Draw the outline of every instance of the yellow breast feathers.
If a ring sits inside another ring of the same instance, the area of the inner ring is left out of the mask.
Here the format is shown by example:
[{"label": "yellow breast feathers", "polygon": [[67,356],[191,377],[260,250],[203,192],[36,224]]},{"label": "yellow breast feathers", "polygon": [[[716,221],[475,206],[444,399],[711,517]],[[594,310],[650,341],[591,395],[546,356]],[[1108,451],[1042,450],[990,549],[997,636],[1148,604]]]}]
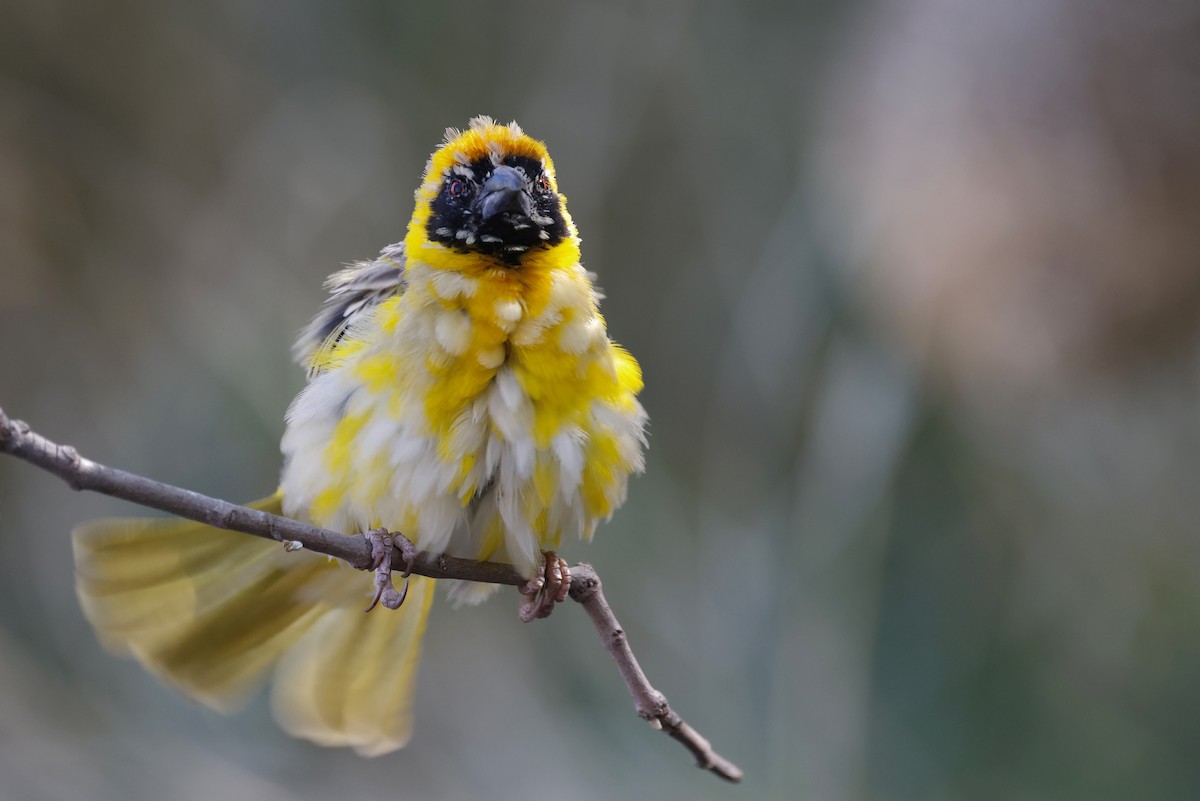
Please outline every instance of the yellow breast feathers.
[{"label": "yellow breast feathers", "polygon": [[448,131],[446,143],[430,159],[404,243],[385,249],[377,261],[354,266],[331,278],[332,299],[301,341],[313,377],[290,408],[283,446],[286,461],[281,484],[286,512],[352,534],[378,525],[403,532],[421,549],[474,558],[510,561],[525,575],[533,574],[540,550],[555,549],[565,534],[586,537],[624,501],[628,476],[643,469],[645,414],[635,397],[643,385],[637,361],[608,338],[589,273],[581,266],[578,239],[544,146],[518,129],[477,117],[466,132]]}]

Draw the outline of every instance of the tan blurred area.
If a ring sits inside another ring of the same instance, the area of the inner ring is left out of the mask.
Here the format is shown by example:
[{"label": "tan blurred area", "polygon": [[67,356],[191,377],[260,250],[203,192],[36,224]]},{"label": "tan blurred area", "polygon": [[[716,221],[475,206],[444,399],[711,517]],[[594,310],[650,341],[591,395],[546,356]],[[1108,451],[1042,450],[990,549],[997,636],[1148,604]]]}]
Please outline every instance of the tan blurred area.
[{"label": "tan blurred area", "polygon": [[0,7],[0,407],[105,463],[237,501],[263,496],[275,485],[283,410],[304,379],[288,348],[321,300],[324,275],[401,238],[424,161],[444,131],[479,113],[516,121],[550,146],[589,267],[598,274],[610,333],[643,363],[651,436],[648,470],[592,544],[568,544],[565,556],[594,563],[652,683],[748,777],[734,789],[691,767],[682,749],[638,720],[618,676],[577,608],[524,627],[507,593],[474,610],[435,603],[420,674],[414,740],[404,751],[375,761],[289,739],[275,727],[264,699],[227,718],[187,701],[97,644],[72,595],[69,530],[80,521],[133,508],[85,494],[0,456],[0,799],[616,798],[887,799],[1181,799],[1200,795],[1193,745],[1200,740],[1200,375],[1200,10],[1192,3],[908,1],[837,3],[480,3],[18,3]]},{"label": "tan blurred area", "polygon": [[1053,394],[1057,385],[1107,379],[1119,383],[1160,362],[1194,354],[1200,312],[1200,105],[1186,100],[1200,95],[1200,39],[1194,10],[1184,4],[1056,3],[996,4],[988,7],[920,0],[895,6],[860,32],[838,80],[833,82],[828,176],[849,227],[849,242],[869,301],[933,370],[970,395],[1001,396],[1000,403]]}]

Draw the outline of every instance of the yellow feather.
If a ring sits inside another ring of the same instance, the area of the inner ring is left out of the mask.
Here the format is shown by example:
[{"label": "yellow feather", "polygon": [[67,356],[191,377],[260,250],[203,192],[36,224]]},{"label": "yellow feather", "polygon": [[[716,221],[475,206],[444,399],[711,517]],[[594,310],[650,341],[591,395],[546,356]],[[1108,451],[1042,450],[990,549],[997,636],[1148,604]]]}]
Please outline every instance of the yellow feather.
[{"label": "yellow feather", "polygon": [[275,680],[272,701],[276,717],[287,732],[323,745],[352,747],[363,756],[376,756],[404,746],[412,731],[412,699],[422,635],[434,592],[434,580],[412,576],[405,602],[398,610],[380,610],[382,614],[363,614],[361,603],[327,610],[307,633],[282,659]]},{"label": "yellow feather", "polygon": [[[210,705],[223,710],[238,706],[260,683],[274,658],[300,634],[305,611],[291,596],[332,565],[312,554],[293,560],[278,544],[185,521],[117,519],[95,521],[74,531],[77,590],[84,611],[108,648],[135,656],[152,671]],[[279,510],[279,496],[273,496],[254,506],[268,511]],[[221,629],[231,615],[242,624],[236,632]],[[282,567],[283,557],[288,558],[288,570]]]},{"label": "yellow feather", "polygon": [[[383,753],[403,746],[411,730],[411,702],[421,635],[432,594],[433,581],[416,578],[400,611],[367,615],[361,611],[369,600],[364,574],[314,553],[287,552],[277,543],[182,520],[110,519],[92,522],[74,531],[78,594],[85,614],[107,647],[120,654],[133,656],[158,677],[224,713],[238,708],[273,674],[275,709],[286,730],[317,742],[349,745],[364,753]],[[280,514],[280,493],[250,506]],[[316,674],[321,681],[305,682]]]}]

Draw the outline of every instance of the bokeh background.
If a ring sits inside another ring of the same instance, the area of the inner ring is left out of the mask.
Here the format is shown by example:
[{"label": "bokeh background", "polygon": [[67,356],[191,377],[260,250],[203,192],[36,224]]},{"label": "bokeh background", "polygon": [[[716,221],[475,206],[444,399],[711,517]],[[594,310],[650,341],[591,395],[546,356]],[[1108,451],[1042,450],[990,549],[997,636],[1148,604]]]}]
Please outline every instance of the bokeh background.
[{"label": "bokeh background", "polygon": [[416,738],[406,751],[371,761],[286,738],[261,700],[228,719],[182,699],[97,645],[73,599],[68,531],[81,520],[131,508],[80,494],[26,465],[0,457],[0,799],[646,798],[853,799],[1178,799],[1200,796],[1200,10],[1191,2],[1097,0],[774,2],[177,2],[17,0],[0,6],[0,406],[106,463],[235,500],[261,496],[274,487],[283,410],[303,381],[288,344],[319,303],[325,274],[401,237],[423,162],[445,128],[482,112],[520,123],[551,146],[590,267],[600,274],[611,333],[643,361],[652,431],[649,468],[614,521],[567,555],[596,564],[647,672],[678,710],[748,773],[738,789],[691,768],[683,750],[636,719],[618,676],[577,608],[522,627],[506,594],[475,610],[435,609],[420,679]]}]

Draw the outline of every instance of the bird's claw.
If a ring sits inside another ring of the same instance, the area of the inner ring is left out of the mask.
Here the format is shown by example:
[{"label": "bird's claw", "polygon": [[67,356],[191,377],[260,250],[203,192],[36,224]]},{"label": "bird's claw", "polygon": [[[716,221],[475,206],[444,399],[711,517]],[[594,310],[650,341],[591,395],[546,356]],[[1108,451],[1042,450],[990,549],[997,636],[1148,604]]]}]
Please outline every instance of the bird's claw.
[{"label": "bird's claw", "polygon": [[[364,611],[370,613],[380,602],[385,607],[393,610],[399,608],[404,601],[408,590],[408,580],[398,591],[392,582],[392,563],[397,546],[395,541],[386,529],[380,528],[368,531],[364,535],[371,546],[372,567],[374,571],[373,585],[377,589],[372,601]],[[406,567],[404,574],[406,578],[411,572],[415,555],[410,546],[409,552],[405,553]]]},{"label": "bird's claw", "polygon": [[552,551],[545,551],[543,555],[543,569],[521,588],[522,597],[518,609],[519,618],[524,622],[545,618],[551,614],[556,603],[566,600],[569,594],[571,578],[568,563]]}]

